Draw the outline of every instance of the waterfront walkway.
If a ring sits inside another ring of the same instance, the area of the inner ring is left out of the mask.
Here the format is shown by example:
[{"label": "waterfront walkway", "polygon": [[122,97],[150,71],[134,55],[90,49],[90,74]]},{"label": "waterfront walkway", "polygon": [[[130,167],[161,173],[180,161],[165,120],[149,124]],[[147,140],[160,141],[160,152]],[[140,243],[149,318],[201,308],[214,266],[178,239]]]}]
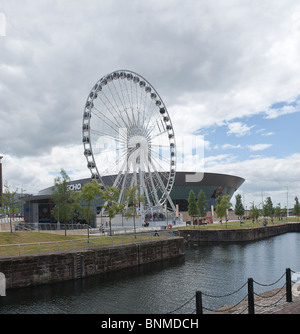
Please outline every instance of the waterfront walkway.
[{"label": "waterfront walkway", "polygon": [[[274,289],[259,295],[255,295],[255,314],[300,314],[300,296],[292,296],[292,302],[286,302],[286,291],[285,286],[284,288]],[[205,312],[205,314],[248,314],[248,300],[246,299],[240,303],[236,306],[225,305],[221,308],[213,312]]]}]

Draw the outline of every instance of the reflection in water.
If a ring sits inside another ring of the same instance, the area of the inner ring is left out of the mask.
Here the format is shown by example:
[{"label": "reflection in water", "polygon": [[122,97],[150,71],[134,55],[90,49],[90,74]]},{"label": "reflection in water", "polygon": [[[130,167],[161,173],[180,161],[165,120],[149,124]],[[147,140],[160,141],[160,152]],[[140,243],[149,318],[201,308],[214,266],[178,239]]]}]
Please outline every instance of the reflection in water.
[{"label": "reflection in water", "polygon": [[[235,291],[245,283],[248,277],[252,277],[258,282],[265,284],[273,283],[282,275],[288,266],[295,271],[300,271],[300,262],[297,256],[300,240],[300,233],[291,233],[255,242],[216,245],[212,244],[202,244],[195,246],[187,246],[185,250],[185,258],[146,265],[103,275],[99,275],[79,280],[59,283],[43,286],[13,290],[8,290],[5,297],[0,297],[0,314],[9,313],[41,313],[90,314],[140,314],[156,314],[160,313],[165,314],[175,310],[193,297],[196,291],[200,290],[211,295],[224,295]],[[205,308],[215,309],[225,304],[234,304],[247,295],[247,287],[245,287],[236,294],[225,298],[215,298],[203,297],[203,304]],[[193,313],[195,309],[195,303],[194,299],[184,307],[179,309],[176,313]],[[278,284],[268,287],[255,286],[255,292],[260,293],[269,289],[273,289],[285,285],[282,279]]]}]

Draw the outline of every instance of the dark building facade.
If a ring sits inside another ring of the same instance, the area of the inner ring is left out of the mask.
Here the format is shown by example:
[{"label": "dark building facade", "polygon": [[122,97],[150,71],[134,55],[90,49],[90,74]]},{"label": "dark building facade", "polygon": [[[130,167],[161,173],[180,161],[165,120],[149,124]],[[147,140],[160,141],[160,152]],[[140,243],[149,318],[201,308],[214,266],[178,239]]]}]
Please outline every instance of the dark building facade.
[{"label": "dark building facade", "polygon": [[[180,172],[176,172],[175,181],[170,196],[175,205],[178,204],[180,213],[187,211],[188,203],[188,198],[190,190],[193,190],[197,198],[199,190],[203,190],[205,194],[207,205],[207,210],[211,210],[211,206],[215,207],[216,203],[216,198],[221,195],[230,195],[230,199],[236,190],[242,185],[245,180],[240,177],[226,174],[206,173]],[[25,221],[38,222],[54,222],[54,220],[51,216],[51,211],[54,205],[51,199],[52,187],[50,187],[40,191],[37,195],[29,197],[26,202],[24,208],[24,215]],[[69,189],[72,190],[79,191],[87,182],[91,182],[91,178],[89,178],[69,182]],[[109,177],[107,184],[111,185],[114,177]],[[97,206],[100,207],[102,202],[100,197]]]}]

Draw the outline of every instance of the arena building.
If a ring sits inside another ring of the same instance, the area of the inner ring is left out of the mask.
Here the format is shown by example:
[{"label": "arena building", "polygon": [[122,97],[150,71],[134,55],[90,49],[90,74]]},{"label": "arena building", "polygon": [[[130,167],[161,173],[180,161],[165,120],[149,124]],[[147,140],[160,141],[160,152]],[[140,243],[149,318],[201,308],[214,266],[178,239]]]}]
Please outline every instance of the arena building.
[{"label": "arena building", "polygon": [[[190,190],[193,190],[197,198],[197,196],[200,190],[203,190],[205,194],[207,205],[207,211],[210,211],[212,207],[215,208],[217,197],[221,195],[230,195],[230,199],[236,190],[242,185],[245,180],[240,177],[226,174],[206,173],[176,172],[175,182],[171,191],[170,196],[174,204],[178,206],[180,214],[186,212],[188,207],[188,198]],[[38,192],[38,194],[27,198],[24,207],[24,217],[26,222],[56,222],[50,212],[54,205],[51,198],[52,191],[52,187],[49,187]],[[80,191],[83,185],[91,181],[91,178],[78,180],[69,182],[69,189],[77,191]],[[96,203],[98,214],[100,211],[102,202],[100,196]],[[107,185],[112,185],[113,178],[107,176],[107,179],[103,178]]]}]

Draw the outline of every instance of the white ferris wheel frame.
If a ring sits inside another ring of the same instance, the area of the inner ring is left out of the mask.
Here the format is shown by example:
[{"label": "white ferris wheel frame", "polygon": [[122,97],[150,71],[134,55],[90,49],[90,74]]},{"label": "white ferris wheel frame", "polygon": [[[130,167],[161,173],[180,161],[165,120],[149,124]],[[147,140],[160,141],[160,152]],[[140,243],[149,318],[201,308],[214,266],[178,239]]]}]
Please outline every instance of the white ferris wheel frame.
[{"label": "white ferris wheel frame", "polygon": [[[87,160],[87,166],[91,173],[92,179],[96,179],[104,188],[109,184],[119,189],[119,201],[121,201],[126,185],[131,187],[138,184],[140,189],[140,194],[144,196],[149,208],[162,206],[169,202],[172,212],[176,210],[170,195],[175,180],[176,168],[176,144],[173,126],[165,104],[155,89],[147,80],[137,73],[127,70],[118,70],[105,75],[95,83],[87,98],[83,114],[82,130],[84,153]],[[107,162],[108,168],[104,171],[100,171],[100,167]],[[114,173],[110,174],[112,169],[116,169]],[[106,177],[111,176],[110,183]],[[115,158],[110,156],[116,154]]]}]

